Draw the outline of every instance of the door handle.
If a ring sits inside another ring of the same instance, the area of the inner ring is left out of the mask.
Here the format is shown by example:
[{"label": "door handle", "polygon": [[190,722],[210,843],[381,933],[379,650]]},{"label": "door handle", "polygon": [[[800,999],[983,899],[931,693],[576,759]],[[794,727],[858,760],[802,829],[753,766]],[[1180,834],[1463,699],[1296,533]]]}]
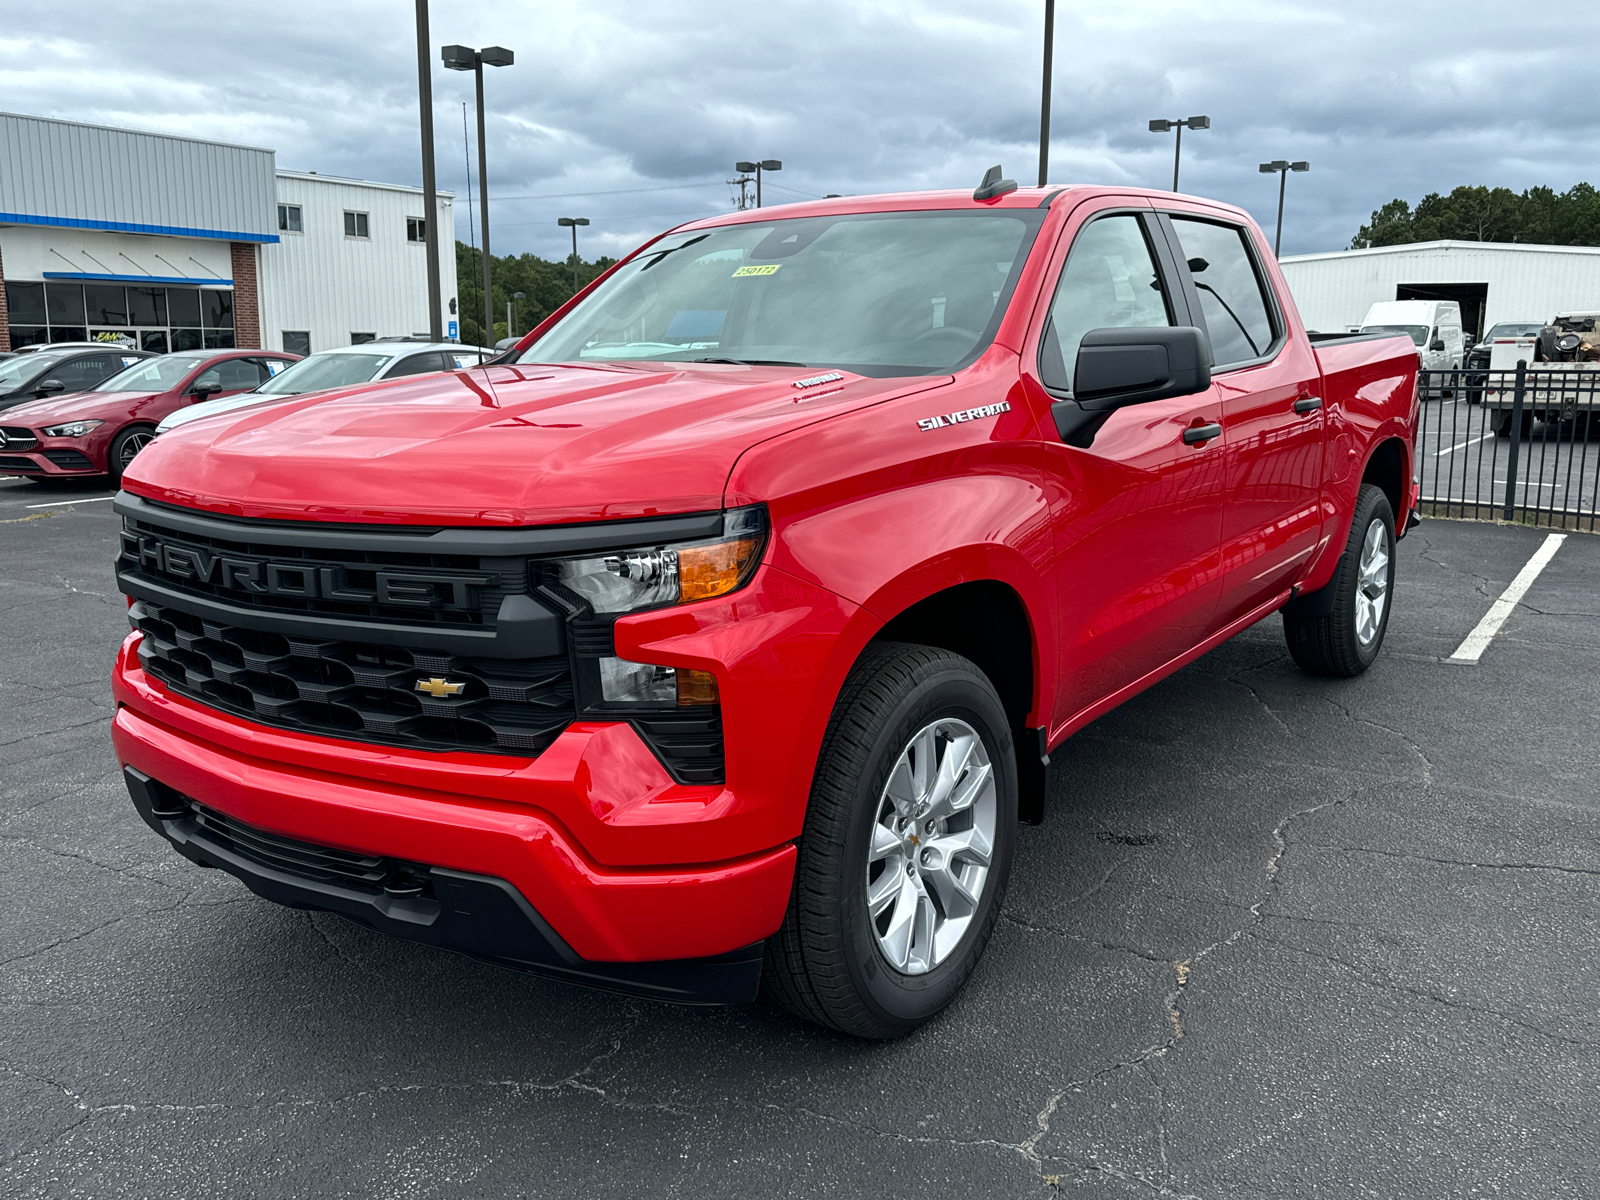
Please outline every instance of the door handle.
[{"label": "door handle", "polygon": [[1310,413],[1321,407],[1322,401],[1320,397],[1312,396],[1298,398],[1294,403],[1293,408],[1296,413],[1302,415]]},{"label": "door handle", "polygon": [[1184,429],[1182,436],[1183,442],[1188,445],[1195,445],[1219,437],[1222,432],[1222,426],[1216,422]]}]

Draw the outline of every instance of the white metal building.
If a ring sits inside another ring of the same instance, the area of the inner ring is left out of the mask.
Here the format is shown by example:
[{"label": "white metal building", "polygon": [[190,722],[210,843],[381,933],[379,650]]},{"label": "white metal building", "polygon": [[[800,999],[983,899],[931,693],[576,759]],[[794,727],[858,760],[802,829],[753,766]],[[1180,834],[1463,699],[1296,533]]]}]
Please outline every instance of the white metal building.
[{"label": "white metal building", "polygon": [[1481,333],[1496,322],[1545,321],[1562,310],[1600,310],[1600,248],[1483,242],[1436,241],[1388,247],[1291,256],[1279,262],[1307,328],[1334,333],[1359,324],[1372,302],[1402,299],[1457,300],[1461,305],[1464,326],[1469,335]]},{"label": "white metal building", "polygon": [[[119,337],[156,351],[206,347],[282,347],[302,353],[371,338],[428,331],[422,190],[276,170],[273,150],[0,113],[0,349],[47,342]],[[452,198],[442,193],[436,214],[441,248],[441,289],[450,336],[457,329]]]}]

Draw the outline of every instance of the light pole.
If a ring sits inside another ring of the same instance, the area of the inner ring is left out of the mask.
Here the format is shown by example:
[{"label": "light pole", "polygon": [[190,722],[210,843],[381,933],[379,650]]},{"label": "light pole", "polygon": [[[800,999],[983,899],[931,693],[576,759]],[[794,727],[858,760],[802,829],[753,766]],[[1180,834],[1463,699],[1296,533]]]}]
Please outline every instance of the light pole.
[{"label": "light pole", "polygon": [[783,169],[781,160],[769,159],[758,161],[740,161],[735,163],[735,170],[746,174],[754,172],[756,184],[756,207],[760,208],[762,204],[761,171],[777,171]]},{"label": "light pole", "polygon": [[1043,54],[1043,68],[1039,154],[1038,186],[1043,187],[1047,186],[1048,158],[1050,127],[1053,50],[1054,0],[1046,0]]},{"label": "light pole", "polygon": [[1210,120],[1208,116],[1201,115],[1182,119],[1155,119],[1149,121],[1149,131],[1163,133],[1176,129],[1173,184],[1172,189],[1175,193],[1178,189],[1179,165],[1181,150],[1181,137],[1183,128],[1187,127],[1193,130],[1210,129]]},{"label": "light pole", "polygon": [[488,209],[488,189],[486,171],[486,142],[483,79],[483,65],[508,66],[514,63],[514,52],[502,47],[492,46],[479,51],[465,46],[451,45],[442,48],[441,55],[447,69],[475,72],[478,133],[480,210],[482,237],[481,244],[485,325],[485,336],[492,344],[492,262],[490,248]]},{"label": "light pole", "polygon": [[436,226],[437,208],[431,82],[430,44],[427,0],[416,0],[416,23],[419,75],[418,80],[424,201],[426,209],[424,229],[430,337],[436,343],[444,338],[441,307],[439,250]]},{"label": "light pole", "polygon": [[575,296],[579,289],[577,230],[578,226],[587,226],[591,223],[588,218],[575,218],[563,217],[558,219],[558,226],[571,228],[572,232],[574,293]]},{"label": "light pole", "polygon": [[1280,252],[1286,180],[1288,171],[1303,172],[1308,171],[1310,166],[1308,161],[1291,162],[1284,160],[1275,160],[1269,163],[1260,163],[1259,170],[1263,174],[1280,173],[1280,191],[1278,204],[1277,223],[1274,245],[1274,257],[1281,257]]}]

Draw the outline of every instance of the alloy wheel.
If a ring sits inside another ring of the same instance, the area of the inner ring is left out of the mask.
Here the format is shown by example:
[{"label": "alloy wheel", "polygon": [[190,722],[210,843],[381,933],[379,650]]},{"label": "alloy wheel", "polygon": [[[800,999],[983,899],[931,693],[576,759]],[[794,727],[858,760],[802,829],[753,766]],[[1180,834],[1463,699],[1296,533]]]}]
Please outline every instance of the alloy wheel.
[{"label": "alloy wheel", "polygon": [[125,471],[137,455],[153,438],[152,434],[141,432],[135,432],[123,440],[118,463],[119,471]]},{"label": "alloy wheel", "polygon": [[892,966],[906,974],[924,974],[945,961],[960,943],[978,909],[987,882],[996,833],[997,791],[993,767],[981,736],[966,721],[943,717],[913,735],[890,772],[872,826],[865,883],[869,914],[880,951]]},{"label": "alloy wheel", "polygon": [[1371,522],[1364,538],[1359,563],[1359,576],[1356,597],[1356,637],[1361,646],[1371,645],[1382,626],[1389,591],[1389,560],[1388,533],[1383,521],[1379,519]]}]

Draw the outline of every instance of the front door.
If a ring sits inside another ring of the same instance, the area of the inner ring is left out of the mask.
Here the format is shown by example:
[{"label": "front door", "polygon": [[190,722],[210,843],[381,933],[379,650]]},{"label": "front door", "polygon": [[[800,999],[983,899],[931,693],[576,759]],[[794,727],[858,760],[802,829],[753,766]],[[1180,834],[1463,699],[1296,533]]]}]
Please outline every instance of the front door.
[{"label": "front door", "polygon": [[1299,580],[1321,536],[1320,486],[1325,419],[1318,387],[1321,375],[1309,346],[1289,338],[1283,312],[1273,301],[1262,267],[1263,248],[1255,245],[1247,228],[1225,221],[1173,211],[1169,225],[1181,266],[1213,348],[1213,387],[1221,402],[1225,431],[1226,488],[1222,540],[1223,584],[1218,626],[1229,624],[1278,596]]},{"label": "front door", "polygon": [[[1213,626],[1220,586],[1219,560],[1224,478],[1221,437],[1185,441],[1185,431],[1221,422],[1221,408],[1214,391],[1126,407],[1111,414],[1086,446],[1045,439],[1046,478],[1052,487],[1061,629],[1060,687],[1054,713],[1057,726],[1156,670],[1205,639]],[[1040,341],[1040,380],[1071,380],[1080,340],[1089,329],[1191,324],[1185,299],[1171,284],[1175,268],[1151,211],[1121,211],[1094,214],[1073,235]]]}]

